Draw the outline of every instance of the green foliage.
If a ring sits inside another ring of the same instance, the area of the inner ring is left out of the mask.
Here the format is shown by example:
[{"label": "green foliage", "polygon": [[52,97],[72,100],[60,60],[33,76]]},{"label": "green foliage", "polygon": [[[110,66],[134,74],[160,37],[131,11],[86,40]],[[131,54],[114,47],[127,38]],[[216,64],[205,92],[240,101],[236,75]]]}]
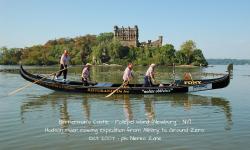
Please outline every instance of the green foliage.
[{"label": "green foliage", "polygon": [[194,41],[190,40],[189,40],[185,42],[181,45],[181,47],[180,51],[176,53],[176,59],[179,64],[183,64],[190,65],[190,64],[198,66],[200,65],[207,66],[208,64],[204,56],[203,55],[202,50],[196,48],[196,45]]},{"label": "green foliage", "polygon": [[107,42],[108,48],[108,55],[110,56],[110,60],[113,64],[114,63],[116,59],[120,58],[120,52],[121,54],[120,50],[122,47],[122,46],[118,40],[112,39],[114,40],[111,40],[108,44]]},{"label": "green foliage", "polygon": [[186,64],[186,57],[184,52],[182,51],[177,51],[176,54],[176,63],[180,65],[181,64]]},{"label": "green foliage", "polygon": [[94,64],[110,63],[111,64],[127,64],[127,62],[132,62],[138,65],[147,65],[151,63],[155,63],[161,65],[172,65],[173,63],[180,64],[207,65],[207,62],[203,55],[201,50],[196,48],[196,43],[190,40],[183,43],[180,50],[176,51],[173,45],[169,44],[166,44],[160,47],[152,47],[148,46],[142,47],[125,47],[121,45],[120,41],[113,38],[113,33],[102,33],[97,36],[91,35],[87,35],[74,38],[62,38],[49,41],[43,45],[36,45],[31,47],[27,47],[22,49],[14,48],[9,49],[5,47],[1,47],[0,58],[0,64],[17,64],[20,62],[27,65],[47,65],[58,64],[62,54],[65,49],[69,50],[69,52],[71,59],[71,64],[75,65],[78,64],[86,64],[87,62],[91,62]]},{"label": "green foliage", "polygon": [[107,32],[105,33],[100,33],[97,37],[96,39],[98,43],[104,42],[108,42],[112,41],[112,40],[114,36],[112,32]]},{"label": "green foliage", "polygon": [[176,59],[175,52],[176,52],[173,45],[169,44],[167,44],[165,45],[160,48],[161,60],[162,61],[161,64],[173,65],[171,64],[175,63],[175,57]]},{"label": "green foliage", "polygon": [[196,49],[193,51],[192,58],[192,64],[195,65],[202,65],[207,66],[208,64],[204,56],[203,55],[202,51],[200,49]]},{"label": "green foliage", "polygon": [[193,52],[196,48],[196,45],[194,41],[190,40],[189,40],[185,42],[181,45],[181,47],[180,51],[182,51],[185,56],[185,64],[191,64],[191,59]]},{"label": "green foliage", "polygon": [[17,48],[15,48],[7,49],[6,47],[2,47],[1,49],[0,47],[0,64],[7,64],[11,65],[18,64],[20,60],[21,54],[21,50]]}]

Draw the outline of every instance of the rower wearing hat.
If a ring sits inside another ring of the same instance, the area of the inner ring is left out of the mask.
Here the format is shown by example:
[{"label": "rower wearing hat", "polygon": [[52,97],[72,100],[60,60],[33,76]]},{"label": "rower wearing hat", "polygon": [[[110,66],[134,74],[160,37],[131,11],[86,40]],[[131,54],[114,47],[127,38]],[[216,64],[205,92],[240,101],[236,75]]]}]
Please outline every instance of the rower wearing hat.
[{"label": "rower wearing hat", "polygon": [[156,65],[157,64],[151,64],[146,73],[144,79],[144,86],[146,87],[153,86],[152,80],[155,80],[154,73],[155,75],[154,69]]},{"label": "rower wearing hat", "polygon": [[91,64],[89,63],[87,63],[84,67],[82,71],[82,76],[81,74],[83,84],[86,86],[89,86],[90,84],[90,70]]}]

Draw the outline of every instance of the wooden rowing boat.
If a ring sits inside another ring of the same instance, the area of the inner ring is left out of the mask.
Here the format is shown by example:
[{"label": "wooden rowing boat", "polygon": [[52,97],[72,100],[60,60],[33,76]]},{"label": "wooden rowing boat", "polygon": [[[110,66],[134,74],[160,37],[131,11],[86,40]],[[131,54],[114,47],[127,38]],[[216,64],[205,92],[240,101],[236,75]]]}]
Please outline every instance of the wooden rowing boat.
[{"label": "wooden rowing boat", "polygon": [[[224,88],[229,85],[230,81],[230,71],[228,71],[228,73],[219,78],[210,79],[196,80],[176,80],[174,84],[157,84],[152,87],[144,87],[143,84],[129,84],[128,86],[120,88],[116,93],[127,94],[156,94],[177,93],[181,93],[201,91],[217,89]],[[86,93],[109,93],[117,89],[117,88],[121,86],[121,84],[111,83],[98,83],[92,86],[85,86],[81,83],[83,82],[75,81],[66,81],[66,82],[54,80],[52,79],[42,77],[44,76],[32,74],[28,72],[24,69],[22,65],[20,67],[20,73],[22,77],[28,81],[32,82],[46,88],[57,91],[71,92]]]}]

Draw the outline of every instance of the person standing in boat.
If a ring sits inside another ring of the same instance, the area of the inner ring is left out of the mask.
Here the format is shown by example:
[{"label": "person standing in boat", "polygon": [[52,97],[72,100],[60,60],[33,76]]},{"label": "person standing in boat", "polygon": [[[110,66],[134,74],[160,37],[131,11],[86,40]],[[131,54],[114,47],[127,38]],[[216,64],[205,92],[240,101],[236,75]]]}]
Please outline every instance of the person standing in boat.
[{"label": "person standing in boat", "polygon": [[133,77],[132,71],[133,65],[132,63],[128,63],[128,65],[124,72],[123,77],[123,84],[125,85],[129,84],[129,82]]},{"label": "person standing in boat", "polygon": [[155,64],[151,64],[146,73],[144,77],[144,85],[145,87],[149,87],[153,86],[153,84],[152,79],[155,83],[155,74],[154,70],[156,65]]},{"label": "person standing in boat", "polygon": [[67,67],[69,64],[70,58],[68,50],[64,50],[64,52],[61,57],[60,60],[60,70],[56,76],[55,77],[56,80],[60,75],[61,77],[62,72],[63,74],[63,78],[64,78],[63,80],[65,81],[67,77]]},{"label": "person standing in boat", "polygon": [[90,77],[90,70],[91,64],[89,63],[87,63],[84,67],[82,71],[82,76],[81,74],[83,84],[86,86],[89,86],[91,84]]}]

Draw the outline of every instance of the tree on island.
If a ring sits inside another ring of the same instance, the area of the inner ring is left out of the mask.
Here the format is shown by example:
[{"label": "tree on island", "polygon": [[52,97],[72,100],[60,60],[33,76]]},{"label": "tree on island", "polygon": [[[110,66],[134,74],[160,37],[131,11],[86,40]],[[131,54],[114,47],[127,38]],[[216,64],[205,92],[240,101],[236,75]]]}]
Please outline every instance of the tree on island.
[{"label": "tree on island", "polygon": [[194,65],[200,65],[207,66],[208,64],[202,52],[202,50],[198,49],[197,49],[195,41],[189,40],[185,42],[181,45],[180,51],[178,51],[176,55],[177,57],[177,61],[179,64]]}]

